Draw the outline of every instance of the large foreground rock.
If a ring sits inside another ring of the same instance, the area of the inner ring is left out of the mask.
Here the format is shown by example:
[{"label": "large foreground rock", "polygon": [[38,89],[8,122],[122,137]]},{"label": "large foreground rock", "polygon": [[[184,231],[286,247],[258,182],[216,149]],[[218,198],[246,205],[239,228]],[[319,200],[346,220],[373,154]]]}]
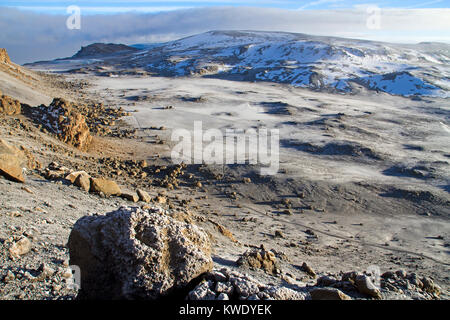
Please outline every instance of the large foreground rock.
[{"label": "large foreground rock", "polygon": [[212,270],[213,263],[210,255],[211,245],[207,234],[197,226],[176,221],[163,213],[162,209],[156,208],[146,211],[136,208],[122,208],[105,216],[89,216],[81,218],[75,225],[69,237],[70,263],[79,266],[81,270],[81,297],[92,299],[154,299],[174,293],[179,289],[184,288],[203,274]]}]

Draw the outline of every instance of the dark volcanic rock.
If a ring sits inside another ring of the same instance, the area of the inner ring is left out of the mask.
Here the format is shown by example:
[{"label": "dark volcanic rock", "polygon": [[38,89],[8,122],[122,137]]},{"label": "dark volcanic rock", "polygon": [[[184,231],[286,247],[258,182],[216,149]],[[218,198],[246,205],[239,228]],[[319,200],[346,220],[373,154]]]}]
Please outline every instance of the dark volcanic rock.
[{"label": "dark volcanic rock", "polygon": [[121,44],[115,44],[111,43],[107,44],[101,43],[95,43],[82,48],[71,58],[84,58],[102,55],[109,55],[121,52],[121,53],[139,51],[138,49]]}]

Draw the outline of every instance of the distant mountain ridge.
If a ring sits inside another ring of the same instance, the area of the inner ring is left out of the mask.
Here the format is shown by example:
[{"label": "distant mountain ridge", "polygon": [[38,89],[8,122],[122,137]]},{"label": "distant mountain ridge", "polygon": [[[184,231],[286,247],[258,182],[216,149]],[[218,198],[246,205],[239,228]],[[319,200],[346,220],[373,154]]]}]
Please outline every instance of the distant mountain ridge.
[{"label": "distant mountain ridge", "polygon": [[101,43],[95,43],[82,48],[71,58],[76,59],[85,58],[98,56],[109,55],[119,53],[125,53],[129,52],[138,51],[139,49],[129,46],[122,44],[115,44],[111,43],[107,44]]},{"label": "distant mountain ridge", "polygon": [[171,77],[180,76],[191,76],[214,77],[243,81],[263,81],[287,84],[299,87],[342,93],[352,93],[363,85],[367,89],[405,96],[432,96],[448,98],[450,90],[450,45],[438,43],[402,44],[394,44],[364,40],[350,39],[281,32],[241,31],[212,31],[161,44],[144,45],[140,44],[138,48],[111,44],[95,44],[81,49],[72,59],[82,59],[96,56],[95,65],[100,66],[106,62],[117,70],[143,69],[154,74]]}]

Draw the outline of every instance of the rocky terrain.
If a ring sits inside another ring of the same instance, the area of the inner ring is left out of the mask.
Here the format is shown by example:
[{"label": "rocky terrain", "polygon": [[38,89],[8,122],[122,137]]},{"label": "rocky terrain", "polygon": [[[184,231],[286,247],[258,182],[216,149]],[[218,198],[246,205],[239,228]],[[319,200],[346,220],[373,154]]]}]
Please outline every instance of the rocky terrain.
[{"label": "rocky terrain", "polygon": [[[147,51],[103,56],[110,66],[102,62],[86,65],[82,58],[31,65],[33,71],[4,61],[0,66],[9,72],[0,82],[3,96],[0,111],[0,196],[2,204],[0,211],[0,299],[124,299],[251,300],[448,299],[449,280],[448,239],[449,233],[448,160],[448,101],[435,92],[430,96],[418,85],[423,101],[366,90],[362,86],[359,96],[316,92],[283,84],[251,83],[193,75],[187,78],[151,77],[155,70],[122,64],[132,56],[147,62]],[[173,164],[170,158],[172,129],[190,128],[193,120],[200,120],[209,127],[255,127],[261,122],[281,129],[280,172],[272,177],[258,176],[258,167],[246,165]],[[44,93],[41,102],[26,98],[33,90]],[[81,288],[77,286],[77,266],[81,269]]]}]

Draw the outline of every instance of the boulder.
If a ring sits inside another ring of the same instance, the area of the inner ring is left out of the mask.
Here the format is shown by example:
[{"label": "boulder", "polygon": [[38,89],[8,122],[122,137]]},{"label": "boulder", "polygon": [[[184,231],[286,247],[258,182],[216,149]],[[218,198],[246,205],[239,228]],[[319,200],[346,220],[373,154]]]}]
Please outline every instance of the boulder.
[{"label": "boulder", "polygon": [[0,154],[0,174],[9,180],[16,182],[23,183],[25,182],[25,177],[23,176],[23,172],[22,167],[21,167],[19,158],[11,154]]},{"label": "boulder", "polygon": [[166,215],[162,209],[154,208],[145,211],[139,208],[129,208],[123,207],[116,211],[100,216],[86,216],[77,221],[70,235],[68,244],[70,255],[70,264],[79,266],[81,270],[81,287],[80,298],[97,299],[155,299],[177,293],[196,281],[204,274],[212,270],[213,264],[211,257],[211,245],[207,233],[197,226],[177,221]]},{"label": "boulder", "polygon": [[141,189],[137,189],[136,191],[138,196],[139,196],[139,200],[147,203],[151,202],[152,199],[149,194],[145,191]]},{"label": "boulder", "polygon": [[439,296],[441,292],[441,288],[437,285],[434,282],[431,278],[423,277],[425,278],[422,278],[421,282],[423,285],[423,289],[424,291],[434,295]]},{"label": "boulder", "polygon": [[370,278],[366,275],[358,275],[355,279],[355,284],[359,292],[377,299],[382,299],[382,296],[380,291],[372,282]]},{"label": "boulder", "polygon": [[91,178],[90,185],[90,191],[94,193],[102,193],[106,196],[119,196],[122,194],[121,190],[117,184],[116,182],[107,179],[101,178]]},{"label": "boulder", "polygon": [[75,171],[77,172],[72,172],[64,178],[69,181],[70,181],[70,183],[74,184],[76,179],[82,174],[89,175],[84,171]]},{"label": "boulder", "polygon": [[120,197],[124,199],[135,203],[139,201],[139,198],[137,194],[129,193],[122,193]]},{"label": "boulder", "polygon": [[29,152],[23,147],[20,149],[13,146],[9,144],[4,140],[0,139],[0,174],[6,178],[13,181],[23,183],[26,181],[23,175],[23,168],[28,166],[31,170],[33,168],[34,160]]},{"label": "boulder", "polygon": [[87,192],[89,192],[91,187],[91,182],[90,178],[91,178],[88,174],[84,172],[77,176],[77,177],[74,182],[74,185]]},{"label": "boulder", "polygon": [[305,262],[304,262],[301,267],[301,270],[308,274],[310,277],[315,278],[316,278],[316,274],[314,270]]}]

